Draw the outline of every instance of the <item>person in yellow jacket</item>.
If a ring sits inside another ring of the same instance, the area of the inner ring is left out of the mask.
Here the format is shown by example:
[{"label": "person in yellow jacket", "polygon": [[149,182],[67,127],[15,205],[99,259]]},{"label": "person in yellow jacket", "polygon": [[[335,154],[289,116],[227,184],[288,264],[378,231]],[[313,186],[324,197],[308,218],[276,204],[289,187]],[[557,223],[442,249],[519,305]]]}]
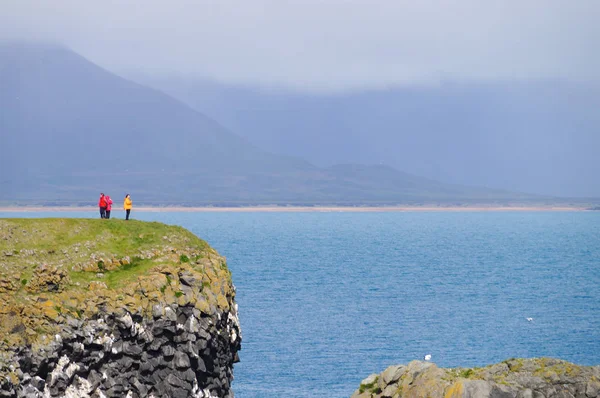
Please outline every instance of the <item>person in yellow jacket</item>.
[{"label": "person in yellow jacket", "polygon": [[125,220],[129,220],[130,213],[132,208],[132,201],[129,194],[126,194],[125,198],[124,199],[124,206],[123,204],[124,209],[126,212],[126,216]]}]

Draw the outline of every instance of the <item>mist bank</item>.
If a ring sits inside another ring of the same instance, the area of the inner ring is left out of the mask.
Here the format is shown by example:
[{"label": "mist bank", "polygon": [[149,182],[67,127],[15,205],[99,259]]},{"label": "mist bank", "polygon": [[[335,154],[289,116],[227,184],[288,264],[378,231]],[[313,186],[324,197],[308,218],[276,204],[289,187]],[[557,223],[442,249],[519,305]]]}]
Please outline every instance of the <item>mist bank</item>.
[{"label": "mist bank", "polygon": [[[59,46],[14,43],[0,45],[0,105],[4,111],[0,151],[0,203],[38,205],[87,205],[103,191],[115,198],[131,193],[135,204],[194,206],[293,205],[297,206],[410,205],[440,204],[449,205],[479,204],[492,205],[512,203],[559,204],[555,197],[479,186],[449,183],[406,172],[386,164],[362,164],[356,161],[327,166],[314,164],[299,157],[282,154],[263,148],[224,126],[211,117],[162,92],[120,77],[96,65],[70,50]],[[305,136],[302,141],[321,148],[320,139]]]},{"label": "mist bank", "polygon": [[378,89],[316,94],[265,87],[226,84],[208,80],[160,75],[148,75],[138,71],[126,71],[124,75],[170,94],[198,110],[212,115],[225,126],[266,150],[303,158],[321,167],[339,163],[385,164],[405,172],[453,184],[482,186],[513,191],[565,197],[600,197],[600,160],[596,155],[596,148],[600,147],[600,116],[597,111],[600,101],[600,86],[559,80],[451,81],[425,85],[408,85]]}]

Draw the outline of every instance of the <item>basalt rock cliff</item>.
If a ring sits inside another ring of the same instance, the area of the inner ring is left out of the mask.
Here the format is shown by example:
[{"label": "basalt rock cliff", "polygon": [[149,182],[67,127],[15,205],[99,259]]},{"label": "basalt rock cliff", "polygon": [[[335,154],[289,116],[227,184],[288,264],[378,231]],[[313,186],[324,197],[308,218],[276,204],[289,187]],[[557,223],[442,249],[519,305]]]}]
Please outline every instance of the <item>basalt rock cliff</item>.
[{"label": "basalt rock cliff", "polygon": [[0,397],[232,397],[233,363],[237,361],[242,342],[235,300],[235,288],[223,257],[196,236],[182,228],[156,223],[114,220],[40,219],[0,219],[0,382]]},{"label": "basalt rock cliff", "polygon": [[414,361],[406,365],[391,366],[380,374],[372,374],[361,382],[359,389],[355,391],[351,398],[401,398],[405,397],[454,398],[593,398],[600,397],[600,366],[588,367],[575,365],[565,361],[549,358],[534,358],[532,359],[512,359],[482,368],[461,368],[443,369],[430,362]]}]

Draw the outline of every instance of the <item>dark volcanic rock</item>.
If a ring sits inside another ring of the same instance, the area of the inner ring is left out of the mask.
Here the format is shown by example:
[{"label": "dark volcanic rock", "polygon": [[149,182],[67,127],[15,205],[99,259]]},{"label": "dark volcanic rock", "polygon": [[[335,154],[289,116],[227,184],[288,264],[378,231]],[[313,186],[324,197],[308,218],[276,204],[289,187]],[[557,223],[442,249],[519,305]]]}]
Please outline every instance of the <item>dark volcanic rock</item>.
[{"label": "dark volcanic rock", "polygon": [[[22,347],[13,354],[18,364],[24,364],[15,374],[21,374],[18,384],[7,378],[0,380],[0,397],[134,397],[158,396],[179,397],[233,397],[230,385],[233,377],[231,369],[240,346],[239,329],[234,314],[217,314],[213,316],[205,315],[213,321],[202,324],[210,326],[203,331],[211,336],[211,340],[204,340],[209,355],[199,354],[192,342],[184,341],[178,344],[163,337],[148,343],[141,343],[132,336],[121,336],[119,341],[114,338],[114,331],[122,325],[113,318],[86,321],[85,325],[93,332],[93,336],[85,336],[68,326],[52,341],[51,350],[59,357],[56,362],[48,362],[54,355],[49,356],[43,352],[35,352],[29,347]],[[144,320],[131,326],[150,330],[157,327],[170,327],[172,322],[160,317],[158,320]],[[174,313],[181,314],[181,308],[172,308]],[[156,350],[157,343],[163,343],[160,350]],[[194,336],[200,341],[201,337],[198,331]],[[190,352],[195,358],[191,361]],[[199,379],[196,374],[203,374]]]},{"label": "dark volcanic rock", "polygon": [[[55,250],[50,258],[43,250],[43,261],[35,257],[35,251],[17,250],[17,240],[0,240],[0,253],[11,253],[0,257],[0,383],[0,397],[23,398],[51,398],[232,397],[233,364],[238,360],[241,338],[234,287],[224,259],[204,242],[183,228],[134,221],[112,228],[118,221],[109,224],[95,220],[0,220],[0,236],[12,236],[12,231],[21,231],[20,239],[27,235],[30,245],[51,243]],[[104,250],[117,254],[97,253],[91,249],[99,242],[107,243]],[[69,236],[69,246],[63,247],[62,233]],[[115,248],[109,245],[113,242],[126,242]],[[97,273],[100,266],[105,273]]]}]

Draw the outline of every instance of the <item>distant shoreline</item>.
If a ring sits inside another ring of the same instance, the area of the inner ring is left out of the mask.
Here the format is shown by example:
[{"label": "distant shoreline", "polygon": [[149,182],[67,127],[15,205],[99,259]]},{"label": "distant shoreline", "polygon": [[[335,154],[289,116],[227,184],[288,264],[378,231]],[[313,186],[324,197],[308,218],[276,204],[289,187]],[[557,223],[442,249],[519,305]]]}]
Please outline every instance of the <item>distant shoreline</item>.
[{"label": "distant shoreline", "polygon": [[[545,211],[554,212],[585,211],[590,210],[586,207],[574,206],[375,206],[371,207],[335,206],[262,206],[230,207],[184,207],[180,206],[164,207],[141,206],[133,208],[133,212],[236,212],[240,213],[255,212],[275,213],[292,212],[351,212],[355,213],[368,212],[524,212]],[[14,213],[21,212],[80,212],[84,211],[97,212],[98,207],[26,206],[0,206],[0,212]],[[114,208],[112,213],[124,211],[119,208]]]}]

